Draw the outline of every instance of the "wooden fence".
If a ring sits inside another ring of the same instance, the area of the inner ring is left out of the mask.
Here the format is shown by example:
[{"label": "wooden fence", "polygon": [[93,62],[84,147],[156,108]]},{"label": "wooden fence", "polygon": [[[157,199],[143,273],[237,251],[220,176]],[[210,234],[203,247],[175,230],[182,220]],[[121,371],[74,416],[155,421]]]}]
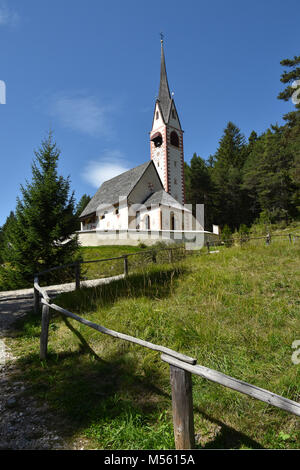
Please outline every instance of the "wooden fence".
[{"label": "wooden fence", "polygon": [[[93,263],[101,263],[119,260],[123,260],[123,274],[125,278],[129,273],[129,258],[131,257],[144,256],[142,257],[148,256],[147,263],[157,263],[158,253],[165,253],[166,255],[165,261],[172,263],[187,256],[188,252],[191,255],[190,251],[181,246],[177,247],[171,247],[140,251],[140,252],[126,254],[116,257],[101,259],[89,260],[87,261],[79,260],[75,262],[54,267],[41,271],[34,276],[34,308],[35,313],[38,313],[40,309],[40,292],[35,286],[39,284],[40,277],[48,273],[68,268],[72,268],[75,282],[75,290],[80,289],[82,277],[81,274],[81,265]],[[197,250],[198,254],[199,250]]]},{"label": "wooden fence", "polygon": [[[181,259],[189,255],[197,255],[205,254],[205,252],[198,250],[186,250],[183,246],[171,248],[170,247],[158,249],[154,248],[150,250],[146,250],[135,253],[131,253],[117,257],[91,260],[85,261],[81,260],[71,263],[54,267],[41,271],[35,275],[35,280],[39,283],[40,276],[48,273],[67,268],[72,268],[75,282],[75,290],[80,289],[82,277],[81,274],[81,265],[92,263],[101,263],[110,261],[123,260],[123,275],[126,276],[129,274],[129,265],[128,261],[130,257],[142,255],[149,255],[149,262],[156,263],[158,253],[163,252],[167,253],[167,261],[171,263],[177,260],[176,255],[177,253]],[[288,234],[280,234],[273,235],[267,234],[266,236],[258,237],[247,237],[233,238],[212,242],[206,241],[207,254],[211,253],[211,248],[238,243],[242,245],[251,240],[264,240],[267,245],[271,244],[272,237],[288,237],[290,243],[295,243],[296,240],[300,240],[300,235],[290,233]],[[38,313],[40,308],[40,293],[34,286],[34,309],[35,313]]]},{"label": "wooden fence", "polygon": [[[46,289],[40,286],[38,276],[36,276],[34,282],[34,288],[38,295],[42,297],[42,326],[40,340],[40,359],[44,361],[47,357],[48,335],[51,309],[101,333],[106,334],[118,339],[128,341],[138,345],[161,353],[161,360],[169,364],[170,368],[170,379],[172,394],[172,405],[174,433],[176,449],[192,449],[195,447],[192,385],[191,374],[195,374],[209,380],[284,410],[295,415],[300,416],[300,403],[288,399],[256,386],[229,376],[214,370],[197,364],[197,359],[182,354],[163,346],[154,344],[135,337],[118,332],[92,322],[73,313],[57,305],[51,301]],[[128,255],[119,258],[124,259],[124,275],[128,274]],[[79,288],[78,274],[76,284]]]}]

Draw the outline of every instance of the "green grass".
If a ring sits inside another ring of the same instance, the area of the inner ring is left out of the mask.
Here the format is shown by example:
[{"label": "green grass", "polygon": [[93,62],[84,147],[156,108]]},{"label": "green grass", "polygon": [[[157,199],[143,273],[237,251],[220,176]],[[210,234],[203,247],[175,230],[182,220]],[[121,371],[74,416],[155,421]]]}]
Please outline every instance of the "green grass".
[{"label": "green grass", "polygon": [[[113,258],[132,253],[137,253],[146,249],[142,246],[117,246],[82,247],[80,249],[80,255],[84,261],[89,261],[99,259],[106,259]],[[97,279],[104,277],[108,277],[120,274],[124,272],[124,264],[123,260],[113,260],[115,261],[85,264],[81,265],[81,275],[83,280]]]},{"label": "green grass", "polygon": [[[292,341],[300,339],[299,300],[299,265],[300,243],[292,244],[279,238],[269,246],[260,243],[221,249],[219,253],[208,256],[190,256],[187,260],[174,264],[159,264],[142,269],[125,280],[120,280],[105,286],[62,295],[56,299],[56,303],[101,325],[168,347],[197,358],[198,363],[279,394],[296,401],[300,401],[300,366],[292,363]],[[86,440],[88,447],[100,449],[168,449],[174,447],[168,365],[161,361],[159,354],[135,345],[103,335],[71,320],[65,320],[54,313],[51,322],[49,340],[49,359],[43,362],[39,361],[39,343],[40,321],[32,316],[20,325],[19,336],[10,340],[12,348],[19,357],[20,374],[31,384],[31,393],[48,402],[71,425],[70,439],[80,436]],[[193,376],[193,389],[195,428],[199,448],[299,448],[299,418],[201,378]]]}]

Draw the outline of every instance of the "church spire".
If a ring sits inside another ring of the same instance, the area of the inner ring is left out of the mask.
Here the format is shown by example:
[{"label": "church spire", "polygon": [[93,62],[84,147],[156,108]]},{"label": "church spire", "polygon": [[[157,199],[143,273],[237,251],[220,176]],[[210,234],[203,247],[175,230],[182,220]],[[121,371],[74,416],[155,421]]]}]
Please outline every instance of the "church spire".
[{"label": "church spire", "polygon": [[163,36],[161,33],[161,61],[160,80],[159,93],[158,98],[163,116],[165,122],[167,122],[169,114],[172,99],[171,98],[167,77],[165,60],[163,44]]}]

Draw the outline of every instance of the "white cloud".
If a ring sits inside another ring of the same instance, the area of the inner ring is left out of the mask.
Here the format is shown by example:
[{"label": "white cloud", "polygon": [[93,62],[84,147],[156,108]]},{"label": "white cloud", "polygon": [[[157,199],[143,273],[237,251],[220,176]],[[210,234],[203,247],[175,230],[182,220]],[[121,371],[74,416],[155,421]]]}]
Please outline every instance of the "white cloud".
[{"label": "white cloud", "polygon": [[63,127],[93,136],[102,135],[110,135],[110,124],[109,126],[111,107],[99,104],[97,100],[93,97],[83,96],[70,97],[66,96],[56,96],[52,101],[50,108],[50,113],[53,117],[57,117]]},{"label": "white cloud", "polygon": [[86,167],[83,171],[82,175],[83,179],[93,186],[93,187],[98,188],[103,182],[108,180],[130,169],[124,162],[124,156],[120,151],[116,150],[109,151],[107,150],[102,154],[100,158],[96,160],[92,160],[88,162]]},{"label": "white cloud", "polygon": [[7,7],[5,3],[1,2],[3,3],[0,3],[0,26],[15,26],[19,21],[19,14],[11,10]]}]

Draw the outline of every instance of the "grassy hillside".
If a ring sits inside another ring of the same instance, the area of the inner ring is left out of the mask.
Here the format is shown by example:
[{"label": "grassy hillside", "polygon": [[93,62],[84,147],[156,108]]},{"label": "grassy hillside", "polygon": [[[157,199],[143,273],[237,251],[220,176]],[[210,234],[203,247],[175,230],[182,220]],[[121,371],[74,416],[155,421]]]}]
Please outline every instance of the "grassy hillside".
[{"label": "grassy hillside", "polygon": [[[222,248],[220,252],[209,256],[191,256],[181,263],[153,265],[128,278],[105,286],[62,295],[55,302],[104,326],[168,347],[197,358],[198,363],[300,402],[300,366],[292,363],[292,341],[300,339],[299,300],[299,267],[300,241],[292,245],[287,239],[278,238],[269,246],[257,241],[241,247]],[[19,335],[9,341],[11,346],[18,356],[21,373],[30,382],[32,393],[45,400],[68,421],[70,439],[80,436],[85,439],[86,447],[102,449],[151,449],[170,448],[174,446],[171,412],[171,401],[168,364],[162,363],[158,353],[101,334],[73,321],[66,320],[54,314],[51,321],[49,344],[49,360],[41,363],[39,359],[40,320],[32,317],[21,325]],[[197,444],[199,448],[300,448],[299,418],[193,375],[193,391]]]}]

